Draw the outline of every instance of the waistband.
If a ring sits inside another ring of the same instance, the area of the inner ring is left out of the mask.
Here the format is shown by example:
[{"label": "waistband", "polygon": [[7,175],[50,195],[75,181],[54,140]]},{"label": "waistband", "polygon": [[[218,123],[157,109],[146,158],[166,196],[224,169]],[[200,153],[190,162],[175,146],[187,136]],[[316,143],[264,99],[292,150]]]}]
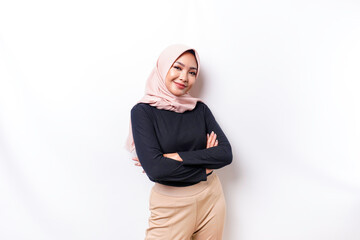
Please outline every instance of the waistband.
[{"label": "waistband", "polygon": [[157,183],[153,186],[153,190],[158,193],[169,196],[179,197],[183,197],[192,196],[201,192],[209,186],[217,179],[218,179],[218,176],[213,172],[212,174],[208,176],[206,181],[202,181],[196,184],[189,186],[184,187],[180,187],[170,186],[158,183]]}]

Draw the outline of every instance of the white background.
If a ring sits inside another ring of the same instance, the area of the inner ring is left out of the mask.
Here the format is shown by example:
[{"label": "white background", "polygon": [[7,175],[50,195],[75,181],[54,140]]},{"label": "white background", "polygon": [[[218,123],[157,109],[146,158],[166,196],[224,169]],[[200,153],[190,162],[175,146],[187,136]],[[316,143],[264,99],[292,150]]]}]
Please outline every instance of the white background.
[{"label": "white background", "polygon": [[88,240],[143,239],[149,214],[148,207],[149,192],[152,184],[131,159],[131,155],[123,148],[128,131],[130,108],[143,96],[146,80],[160,52],[171,43],[184,43],[197,48],[202,62],[200,77],[192,93],[207,103],[232,144],[234,157],[232,165],[217,171],[223,183],[228,209],[224,240],[360,240],[360,83],[360,2],[355,0],[249,1],[223,1],[199,0],[177,1],[86,1],[76,0],[54,1],[34,1],[0,0],[0,239],[73,240],[84,239]]}]

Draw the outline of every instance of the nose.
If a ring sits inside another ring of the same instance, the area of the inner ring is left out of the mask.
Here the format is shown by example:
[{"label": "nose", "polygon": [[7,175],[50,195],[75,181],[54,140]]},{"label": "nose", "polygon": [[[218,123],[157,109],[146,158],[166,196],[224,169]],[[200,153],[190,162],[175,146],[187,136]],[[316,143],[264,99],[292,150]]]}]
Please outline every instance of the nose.
[{"label": "nose", "polygon": [[187,82],[188,80],[188,76],[187,71],[182,71],[180,75],[180,80]]}]

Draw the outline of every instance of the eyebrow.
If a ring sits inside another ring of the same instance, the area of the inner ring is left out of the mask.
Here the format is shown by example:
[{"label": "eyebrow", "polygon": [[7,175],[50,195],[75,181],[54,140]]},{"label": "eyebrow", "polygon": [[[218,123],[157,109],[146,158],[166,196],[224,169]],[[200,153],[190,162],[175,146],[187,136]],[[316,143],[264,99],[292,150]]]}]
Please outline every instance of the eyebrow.
[{"label": "eyebrow", "polygon": [[[178,61],[176,62],[174,62],[179,64],[184,67],[185,67],[185,64],[182,63]],[[196,67],[190,67],[190,69],[198,70],[197,69]]]}]

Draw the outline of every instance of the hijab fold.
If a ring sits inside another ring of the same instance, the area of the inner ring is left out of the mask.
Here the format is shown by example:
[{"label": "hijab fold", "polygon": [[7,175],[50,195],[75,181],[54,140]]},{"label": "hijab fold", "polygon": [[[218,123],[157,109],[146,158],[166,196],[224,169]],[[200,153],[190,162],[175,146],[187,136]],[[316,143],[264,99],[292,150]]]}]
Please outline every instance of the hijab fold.
[{"label": "hijab fold", "polygon": [[[185,45],[179,44],[175,44],[167,47],[160,55],[157,61],[156,65],[149,76],[147,80],[145,91],[145,95],[143,97],[138,103],[146,103],[157,108],[176,112],[181,113],[194,109],[198,101],[201,101],[201,99],[192,97],[189,93],[180,96],[176,96],[171,93],[167,88],[165,84],[165,79],[168,72],[171,67],[176,60],[185,52],[189,50],[194,50],[195,56],[197,63],[197,70],[196,77],[198,76],[200,67],[200,63],[198,54],[196,50]],[[130,120],[129,133],[125,146],[127,150],[131,152],[135,150],[135,147],[132,134],[132,128]]]}]

